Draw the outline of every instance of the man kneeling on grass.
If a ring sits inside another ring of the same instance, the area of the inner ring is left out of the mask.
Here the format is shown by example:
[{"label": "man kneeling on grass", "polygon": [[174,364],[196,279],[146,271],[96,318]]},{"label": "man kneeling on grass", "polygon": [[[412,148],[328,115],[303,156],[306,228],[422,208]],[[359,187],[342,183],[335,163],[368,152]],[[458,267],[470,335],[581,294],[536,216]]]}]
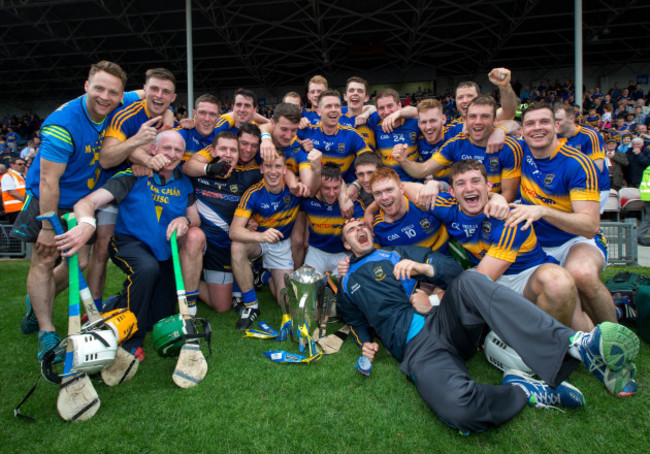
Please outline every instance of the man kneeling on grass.
[{"label": "man kneeling on grass", "polygon": [[197,229],[200,221],[191,182],[178,168],[185,151],[185,141],[177,131],[165,131],[158,134],[151,146],[152,155],[164,155],[165,166],[151,177],[135,177],[130,170],[118,173],[101,188],[92,192],[75,204],[74,211],[79,224],[65,234],[55,237],[58,249],[65,252],[62,256],[70,256],[88,241],[95,231],[94,213],[99,208],[115,200],[120,204],[115,230],[109,246],[109,254],[114,263],[128,275],[122,293],[104,306],[104,310],[126,307],[136,315],[139,331],[123,345],[139,360],[143,361],[145,356],[142,346],[146,332],[158,321],[175,313],[176,294],[170,243],[171,234],[176,230],[181,250],[191,229]]},{"label": "man kneeling on grass", "polygon": [[[371,229],[360,220],[350,220],[343,226],[342,239],[345,247],[354,254],[338,294],[337,306],[341,316],[351,327],[362,346],[362,354],[372,361],[380,346],[372,341],[371,326],[390,352],[401,364],[400,368],[414,383],[423,399],[444,422],[465,434],[504,424],[528,405],[540,407],[555,405],[577,407],[584,406],[584,398],[578,389],[564,381],[580,361],[616,395],[631,385],[637,367],[632,363],[639,350],[639,341],[635,334],[623,326],[604,322],[588,333],[574,331],[558,322],[545,312],[508,288],[492,282],[487,276],[471,271],[463,271],[454,260],[434,251],[412,246],[398,247],[391,251],[375,249]],[[516,351],[542,380],[535,380],[518,371],[506,371],[501,386],[474,383],[464,363],[476,352],[485,324]],[[426,294],[414,288],[419,280],[447,289],[438,307],[432,307]]]}]

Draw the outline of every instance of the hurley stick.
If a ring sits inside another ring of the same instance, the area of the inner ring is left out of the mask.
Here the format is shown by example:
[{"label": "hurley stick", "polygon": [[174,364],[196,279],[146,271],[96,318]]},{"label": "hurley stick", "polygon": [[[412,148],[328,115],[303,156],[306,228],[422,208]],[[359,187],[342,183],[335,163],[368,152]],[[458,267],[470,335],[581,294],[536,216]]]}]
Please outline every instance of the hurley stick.
[{"label": "hurley stick", "polygon": [[[115,360],[107,367],[101,371],[102,380],[109,386],[114,386],[132,378],[135,374],[139,366],[139,362],[135,357],[120,346],[117,349]],[[79,269],[80,295],[81,299],[90,322],[94,322],[101,319],[101,315],[98,311],[84,277]],[[67,222],[68,229],[72,229],[77,223],[73,212],[63,215],[63,219]],[[57,235],[64,234],[63,230],[55,215],[53,220],[49,219]]]},{"label": "hurley stick", "polygon": [[[192,387],[200,383],[207,373],[208,366],[205,358],[200,349],[199,341],[195,339],[193,340],[187,340],[181,348],[176,367],[172,377],[174,382],[181,388],[187,388]],[[176,231],[174,231],[171,238],[171,247],[179,310],[184,319],[191,319],[187,305],[186,295],[179,258]],[[193,327],[192,323],[186,324]]]},{"label": "hurley stick", "polygon": [[[89,378],[86,373],[71,373],[74,354],[72,342],[68,341],[64,364],[64,372],[57,401],[57,409],[62,418],[69,422],[83,421],[91,418],[98,411],[100,404],[100,400]],[[77,334],[80,330],[79,278],[78,258],[76,254],[69,259],[69,318],[68,335]],[[55,212],[49,212],[37,218],[39,221],[46,220],[51,221],[53,215],[56,219]]]}]

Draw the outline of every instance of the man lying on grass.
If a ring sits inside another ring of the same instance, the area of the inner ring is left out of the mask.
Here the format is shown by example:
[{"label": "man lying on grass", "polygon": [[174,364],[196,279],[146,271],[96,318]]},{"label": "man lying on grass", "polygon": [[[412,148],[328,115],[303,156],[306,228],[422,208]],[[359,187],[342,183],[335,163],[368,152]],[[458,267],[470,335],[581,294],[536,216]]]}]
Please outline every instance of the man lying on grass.
[{"label": "man lying on grass", "polygon": [[[372,341],[371,326],[390,352],[401,364],[400,368],[414,383],[423,399],[444,422],[465,434],[503,424],[520,412],[526,404],[541,407],[552,405],[579,407],[584,405],[584,398],[578,389],[564,381],[580,361],[616,395],[631,383],[637,369],[633,362],[639,350],[639,341],[635,334],[621,325],[604,322],[588,333],[572,331],[515,292],[490,280],[487,276],[471,271],[463,271],[453,259],[431,250],[412,246],[398,247],[391,251],[375,249],[371,229],[361,221],[352,219],[343,226],[342,235],[344,246],[353,253],[348,273],[343,278],[337,304],[341,316],[351,327],[362,346],[362,354],[371,360],[380,346]],[[522,358],[542,380],[535,380],[518,371],[506,371],[501,386],[474,383],[464,363],[476,350],[486,324],[502,339],[516,350]],[[438,307],[432,307],[426,294],[415,289],[418,279],[447,289]]]}]

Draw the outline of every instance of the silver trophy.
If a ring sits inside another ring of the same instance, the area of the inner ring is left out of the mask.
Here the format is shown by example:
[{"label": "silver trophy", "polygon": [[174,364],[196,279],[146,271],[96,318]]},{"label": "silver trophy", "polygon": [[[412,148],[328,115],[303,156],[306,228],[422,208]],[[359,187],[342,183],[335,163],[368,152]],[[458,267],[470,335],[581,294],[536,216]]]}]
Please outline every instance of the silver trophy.
[{"label": "silver trophy", "polygon": [[288,309],[292,322],[292,336],[294,340],[298,339],[300,351],[304,352],[307,346],[311,357],[317,353],[317,349],[311,335],[313,329],[319,327],[323,318],[329,315],[322,306],[322,295],[325,282],[322,274],[309,265],[305,265],[292,273],[284,276],[287,290]]}]

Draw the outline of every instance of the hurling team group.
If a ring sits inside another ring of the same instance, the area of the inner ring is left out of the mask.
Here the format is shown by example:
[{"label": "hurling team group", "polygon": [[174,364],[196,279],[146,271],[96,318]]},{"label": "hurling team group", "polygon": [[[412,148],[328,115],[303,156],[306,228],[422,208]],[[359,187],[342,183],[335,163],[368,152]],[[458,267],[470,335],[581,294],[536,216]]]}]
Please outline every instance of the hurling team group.
[{"label": "hurling team group", "polygon": [[[607,261],[607,243],[598,226],[610,184],[602,135],[589,127],[576,124],[568,138],[559,135],[558,120],[576,121],[573,106],[533,102],[515,119],[517,106],[509,69],[494,68],[488,79],[498,89],[500,105],[473,82],[460,82],[454,95],[460,118],[446,118],[439,100],[423,99],[415,106],[402,106],[398,91],[381,89],[369,104],[368,82],[359,77],[349,77],[343,93],[330,89],[325,78],[315,75],[306,87],[310,108],[302,108],[300,95],[291,91],[275,107],[270,120],[256,113],[257,95],[246,89],[235,90],[231,111],[222,115],[220,100],[206,93],[194,101],[193,119],[175,120],[176,78],[164,68],[148,69],[143,90],[124,92],[126,73],[115,63],[103,61],[91,66],[84,95],[61,106],[45,120],[40,131],[41,145],[26,178],[26,199],[11,236],[34,244],[27,282],[27,312],[20,325],[24,334],[38,333],[38,359],[60,342],[52,318],[55,297],[68,286],[67,264],[58,258],[77,254],[95,302],[102,311],[127,307],[137,318],[139,331],[122,345],[142,362],[145,358],[142,340],[156,322],[177,312],[169,238],[175,230],[179,239],[180,259],[191,315],[196,315],[198,299],[217,312],[238,311],[237,330],[249,329],[261,313],[256,290],[266,283],[279,302],[286,275],[304,264],[338,278],[337,312],[349,327],[364,356],[372,360],[380,347],[375,338],[395,357],[427,403],[443,421],[465,433],[500,425],[528,405],[583,406],[585,398],[565,379],[580,362],[616,397],[630,396],[637,392],[635,359],[639,349],[638,337],[618,323],[613,299],[599,277]],[[501,386],[477,384],[469,376],[464,361],[475,352],[488,325],[542,380],[514,370],[506,371]],[[109,258],[127,275],[121,293],[103,301],[106,267]],[[35,219],[45,212],[74,212],[79,225],[58,236],[49,222]]]}]

